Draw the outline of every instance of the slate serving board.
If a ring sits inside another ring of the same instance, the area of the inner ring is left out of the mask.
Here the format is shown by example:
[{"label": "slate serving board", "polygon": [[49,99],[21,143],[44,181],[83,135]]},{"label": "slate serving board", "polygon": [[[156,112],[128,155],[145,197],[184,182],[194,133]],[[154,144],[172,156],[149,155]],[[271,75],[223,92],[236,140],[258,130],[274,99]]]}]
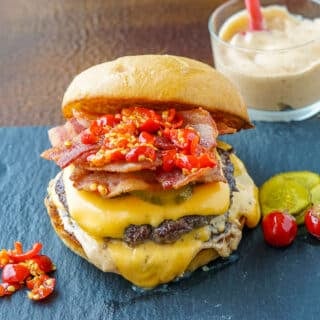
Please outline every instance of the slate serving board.
[{"label": "slate serving board", "polygon": [[[56,264],[57,289],[54,295],[43,303],[34,303],[28,300],[24,291],[17,292],[12,297],[0,300],[0,319],[185,319],[319,319],[320,309],[320,243],[307,235],[304,229],[300,229],[298,238],[292,246],[286,249],[273,249],[264,243],[260,228],[245,231],[244,238],[236,254],[228,261],[221,261],[216,264],[213,270],[208,272],[198,271],[189,278],[154,291],[144,292],[134,291],[129,283],[116,275],[102,273],[91,265],[68,250],[57,237],[52,229],[43,204],[47,183],[58,171],[54,164],[41,159],[39,155],[49,144],[46,133],[47,127],[27,127],[23,128],[0,128],[0,247],[11,247],[14,240],[20,240],[26,245],[30,246],[36,241],[41,241],[44,245],[44,253],[48,254]],[[275,173],[291,170],[311,170],[320,173],[320,119],[316,118],[300,123],[256,123],[256,129],[225,137],[224,140],[232,143],[238,154],[245,162],[248,170],[258,185]]]}]

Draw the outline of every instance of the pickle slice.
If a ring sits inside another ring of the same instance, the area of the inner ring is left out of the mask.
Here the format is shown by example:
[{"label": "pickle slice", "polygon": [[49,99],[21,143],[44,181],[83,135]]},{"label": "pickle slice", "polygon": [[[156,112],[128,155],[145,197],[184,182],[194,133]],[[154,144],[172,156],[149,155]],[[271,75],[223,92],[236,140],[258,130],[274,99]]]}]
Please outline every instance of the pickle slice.
[{"label": "pickle slice", "polygon": [[229,144],[221,140],[218,140],[217,143],[217,147],[225,151],[230,151],[232,148],[233,147]]},{"label": "pickle slice", "polygon": [[316,186],[316,185],[320,184],[320,176],[316,173],[308,171],[290,171],[292,172],[287,172],[279,174],[285,179],[288,179],[293,180],[297,182],[302,185],[309,190]]},{"label": "pickle slice", "polygon": [[320,184],[317,185],[311,189],[310,194],[311,192],[311,200],[312,204],[320,204]]},{"label": "pickle slice", "polygon": [[299,213],[299,214],[294,216],[295,220],[296,218],[296,223],[299,225],[305,224],[304,223],[305,214],[306,210],[304,210]]},{"label": "pickle slice", "polygon": [[275,210],[285,211],[291,214],[297,214],[303,210],[309,205],[310,201],[310,197],[309,190],[303,185],[292,179],[285,178],[286,174],[280,174],[273,177],[268,180],[261,186],[260,191],[260,202],[262,214],[265,215]]},{"label": "pickle slice", "polygon": [[175,204],[179,204],[185,201],[191,197],[193,192],[193,188],[191,185],[187,185],[177,190],[159,191],[135,191],[131,192],[131,194],[143,200],[144,201],[152,203],[158,205],[170,204],[171,203]]}]

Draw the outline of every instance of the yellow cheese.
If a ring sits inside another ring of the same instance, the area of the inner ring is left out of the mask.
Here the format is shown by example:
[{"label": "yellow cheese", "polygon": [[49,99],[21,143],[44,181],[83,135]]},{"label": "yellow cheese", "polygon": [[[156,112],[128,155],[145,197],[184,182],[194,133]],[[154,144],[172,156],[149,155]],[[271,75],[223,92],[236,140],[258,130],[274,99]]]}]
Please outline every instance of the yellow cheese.
[{"label": "yellow cheese", "polygon": [[202,243],[209,240],[210,234],[207,227],[193,231],[183,236],[177,241],[171,244],[158,244],[148,241],[136,247],[132,248],[122,241],[114,240],[108,242],[108,247],[111,257],[115,264],[119,273],[125,278],[136,285],[145,288],[150,288],[162,283],[166,283],[181,275],[187,270],[188,266],[192,260],[201,249]]},{"label": "yellow cheese", "polygon": [[72,182],[69,178],[73,167],[69,167],[64,170],[64,181],[65,189],[70,215],[79,225],[83,229],[94,236],[103,237],[122,238],[125,229],[128,225],[133,224],[139,225],[144,224],[149,224],[153,226],[157,226],[166,219],[171,219],[175,220],[181,217],[194,214],[201,215],[216,215],[223,214],[228,210],[230,203],[230,190],[228,184],[220,182],[204,184],[194,187],[192,197],[181,203],[177,204],[172,203],[164,205],[158,205],[146,202],[135,196],[129,195],[111,199],[105,199],[94,193],[85,191],[80,191],[73,187]]}]

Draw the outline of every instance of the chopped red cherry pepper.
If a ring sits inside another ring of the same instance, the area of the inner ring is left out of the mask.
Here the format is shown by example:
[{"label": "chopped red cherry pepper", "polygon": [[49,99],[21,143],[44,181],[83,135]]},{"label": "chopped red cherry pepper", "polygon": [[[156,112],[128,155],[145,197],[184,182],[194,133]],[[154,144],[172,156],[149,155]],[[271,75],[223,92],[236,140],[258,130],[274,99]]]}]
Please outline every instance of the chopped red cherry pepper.
[{"label": "chopped red cherry pepper", "polygon": [[81,135],[81,140],[83,144],[97,144],[98,149],[95,154],[91,154],[86,158],[88,162],[94,166],[101,167],[111,162],[134,162],[149,161],[167,172],[176,169],[182,170],[184,174],[188,174],[197,170],[207,167],[211,168],[216,165],[216,161],[212,152],[200,143],[200,135],[194,127],[183,127],[183,116],[173,108],[160,112],[151,109],[140,107],[132,107],[130,108],[122,109],[121,113],[114,115],[109,114],[102,116],[91,123],[90,128],[84,131]]},{"label": "chopped red cherry pepper", "polygon": [[21,285],[17,283],[0,283],[0,297],[11,295],[21,288]]},{"label": "chopped red cherry pepper", "polygon": [[17,241],[14,243],[14,248],[13,252],[16,254],[22,254],[23,252],[23,247],[21,242]]},{"label": "chopped red cherry pepper", "polygon": [[2,280],[3,282],[12,283],[19,283],[24,281],[30,274],[30,273],[29,269],[25,266],[21,264],[14,264],[8,263],[10,264],[5,265],[2,272]]},{"label": "chopped red cherry pepper", "polygon": [[82,133],[81,138],[81,142],[84,144],[93,144],[97,143],[98,140],[98,136],[95,135],[90,132],[85,131],[85,132]]},{"label": "chopped red cherry pepper", "polygon": [[45,298],[53,292],[55,285],[55,279],[48,276],[47,273],[54,271],[55,267],[50,258],[45,255],[39,255],[42,248],[42,243],[35,243],[30,251],[24,252],[21,242],[15,242],[13,250],[8,250],[2,249],[0,252],[0,264],[3,269],[2,272],[2,279],[3,283],[0,283],[0,297],[11,295],[19,289],[25,284],[32,290],[28,293],[28,297],[33,300],[41,300]]},{"label": "chopped red cherry pepper", "polygon": [[31,291],[28,292],[28,298],[32,300],[41,300],[49,296],[53,291],[55,287],[55,284],[56,280],[44,274],[43,275],[37,276],[27,282],[27,286]]},{"label": "chopped red cherry pepper", "polygon": [[103,134],[109,131],[110,128],[115,126],[120,121],[114,115],[108,114],[106,115],[105,115],[92,122],[91,127],[90,125],[90,130],[93,135],[98,136]]},{"label": "chopped red cherry pepper", "polygon": [[8,253],[8,251],[4,249],[3,248],[0,252],[0,268],[2,268],[7,264],[8,264],[10,259]]},{"label": "chopped red cherry pepper", "polygon": [[153,145],[155,141],[155,137],[151,134],[145,131],[142,131],[140,134],[138,139],[140,143],[147,144],[151,144]]},{"label": "chopped red cherry pepper", "polygon": [[178,153],[174,150],[164,150],[162,154],[162,160],[163,162],[162,167],[164,171],[169,172],[175,167],[176,153]]},{"label": "chopped red cherry pepper", "polygon": [[49,257],[45,255],[39,255],[37,256],[36,256],[31,259],[26,260],[25,264],[27,265],[28,269],[32,275],[38,275],[51,272],[55,270],[55,265],[54,265]]},{"label": "chopped red cherry pepper", "polygon": [[186,170],[190,171],[194,168],[198,168],[199,166],[197,157],[196,157],[192,155],[179,154],[176,158],[175,165],[179,168],[184,169],[188,169]]},{"label": "chopped red cherry pepper", "polygon": [[121,161],[125,160],[125,154],[120,151],[122,150],[117,149],[113,151],[111,151],[110,156],[110,161]]},{"label": "chopped red cherry pepper", "polygon": [[156,158],[156,151],[151,147],[143,145],[141,145],[131,149],[126,155],[125,159],[128,161],[133,162],[146,161],[144,160],[150,161],[154,161]]},{"label": "chopped red cherry pepper", "polygon": [[42,248],[42,244],[40,243],[35,243],[32,249],[26,252],[22,253],[8,252],[10,259],[11,259],[15,262],[22,262],[28,259],[30,259],[38,255]]},{"label": "chopped red cherry pepper", "polygon": [[156,132],[160,127],[160,122],[156,120],[152,119],[148,118],[150,119],[146,119],[143,123],[140,124],[139,128],[141,131],[145,131],[151,133]]}]

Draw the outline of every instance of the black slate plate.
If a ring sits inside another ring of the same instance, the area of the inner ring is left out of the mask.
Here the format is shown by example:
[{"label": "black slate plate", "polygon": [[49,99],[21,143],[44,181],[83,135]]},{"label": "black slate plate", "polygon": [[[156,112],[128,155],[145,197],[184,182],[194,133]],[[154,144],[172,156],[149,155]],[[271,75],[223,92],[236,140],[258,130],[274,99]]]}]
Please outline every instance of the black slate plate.
[{"label": "black slate plate", "polygon": [[[11,297],[0,300],[0,319],[185,319],[318,319],[320,311],[320,242],[311,239],[302,228],[298,237],[291,247],[279,250],[267,246],[263,241],[260,228],[246,231],[238,252],[232,256],[231,261],[221,261],[209,272],[197,271],[192,277],[159,289],[143,293],[132,290],[131,285],[117,275],[104,274],[68,250],[57,237],[52,229],[43,204],[47,183],[58,171],[54,164],[40,159],[39,154],[49,146],[45,127],[29,127],[25,128],[0,128],[0,247],[11,247],[14,240],[18,239],[30,247],[37,240],[44,243],[44,253],[48,254],[57,265],[57,290],[51,298],[42,303],[34,303],[28,300],[24,291],[18,292]],[[256,123],[256,130],[249,130],[224,138],[233,144],[238,154],[245,162],[248,170],[258,185],[275,173],[291,170],[311,170],[320,173],[320,119],[315,119],[299,123]]]}]

